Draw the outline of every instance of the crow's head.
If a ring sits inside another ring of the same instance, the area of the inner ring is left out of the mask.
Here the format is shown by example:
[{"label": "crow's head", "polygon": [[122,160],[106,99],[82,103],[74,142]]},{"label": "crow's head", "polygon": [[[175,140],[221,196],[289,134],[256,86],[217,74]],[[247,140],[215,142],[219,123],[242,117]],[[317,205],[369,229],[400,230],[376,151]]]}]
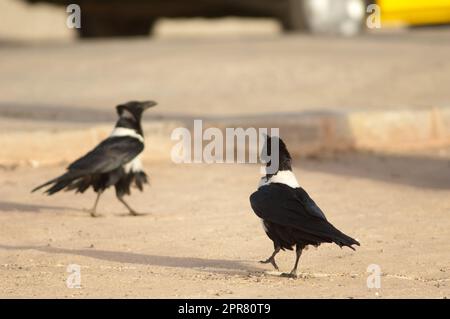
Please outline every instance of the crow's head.
[{"label": "crow's head", "polygon": [[153,101],[132,101],[122,104],[121,104],[116,107],[118,115],[121,117],[126,117],[131,118],[137,121],[140,121],[142,114],[145,110],[154,106],[158,104],[157,103]]},{"label": "crow's head", "polygon": [[[268,156],[269,161],[266,161],[266,168],[275,168],[275,171],[269,173],[268,175],[276,174],[277,171],[292,170],[291,163],[292,159],[283,140],[277,136],[267,136],[266,139],[263,152]],[[272,160],[278,160],[278,165],[272,162]]]}]

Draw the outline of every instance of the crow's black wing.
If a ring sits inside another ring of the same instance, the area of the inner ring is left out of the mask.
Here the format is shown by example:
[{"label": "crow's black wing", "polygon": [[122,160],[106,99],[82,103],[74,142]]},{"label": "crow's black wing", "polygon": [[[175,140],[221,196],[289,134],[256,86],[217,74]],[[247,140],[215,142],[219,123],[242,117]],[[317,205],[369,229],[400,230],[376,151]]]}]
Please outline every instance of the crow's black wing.
[{"label": "crow's black wing", "polygon": [[321,242],[334,242],[341,246],[348,246],[352,249],[351,245],[355,244],[360,245],[357,241],[341,232],[325,219],[325,215],[304,190],[300,188],[295,189],[283,184],[274,183],[261,187],[250,196],[251,205],[256,215],[262,219],[280,225],[294,228],[299,232],[304,233],[305,237],[314,238]]},{"label": "crow's black wing", "polygon": [[70,165],[67,172],[62,175],[36,187],[31,191],[33,192],[51,184],[56,184],[46,191],[50,195],[62,189],[67,186],[73,181],[85,175],[100,173],[106,173],[112,171],[129,162],[139,154],[144,149],[144,144],[136,138],[124,136],[118,136],[114,137],[110,137],[103,141],[91,151],[71,164]]},{"label": "crow's black wing", "polygon": [[254,193],[251,195],[250,200],[253,208],[256,208],[263,216],[258,216],[269,220],[275,222],[282,224],[286,224],[287,222],[292,220],[297,221],[308,221],[311,219],[318,219],[326,222],[326,217],[322,211],[302,188],[292,188],[286,185],[278,183],[273,183],[261,187]]},{"label": "crow's black wing", "polygon": [[306,213],[321,219],[326,220],[326,216],[323,212],[314,201],[303,188],[300,187],[295,189],[297,197],[300,201]]},{"label": "crow's black wing", "polygon": [[91,151],[71,164],[68,168],[69,171],[77,171],[91,174],[94,173],[104,173],[112,171],[129,162],[144,150],[144,144],[136,138],[124,136],[117,136],[115,137],[110,137],[103,141]]}]

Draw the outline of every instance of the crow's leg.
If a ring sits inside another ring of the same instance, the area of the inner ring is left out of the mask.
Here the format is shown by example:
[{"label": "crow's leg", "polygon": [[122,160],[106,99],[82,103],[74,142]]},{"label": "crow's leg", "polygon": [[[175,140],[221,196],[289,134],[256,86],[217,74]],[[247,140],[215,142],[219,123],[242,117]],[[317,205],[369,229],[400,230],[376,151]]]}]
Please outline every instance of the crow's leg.
[{"label": "crow's leg", "polygon": [[266,260],[263,260],[259,262],[264,264],[269,263],[271,263],[273,267],[277,270],[279,270],[279,268],[275,261],[275,257],[278,253],[280,251],[280,247],[279,246],[275,246],[274,251],[270,257]]},{"label": "crow's leg", "polygon": [[285,277],[293,278],[297,278],[297,269],[300,257],[305,246],[302,245],[302,246],[297,245],[296,248],[296,258],[294,266],[290,273],[283,273],[282,276]]},{"label": "crow's leg", "polygon": [[137,212],[126,203],[122,196],[118,195],[117,194],[117,198],[129,211],[129,212],[132,216],[136,216],[141,215]]},{"label": "crow's leg", "polygon": [[90,213],[91,217],[96,217],[100,216],[96,213],[97,206],[101,195],[103,191],[98,191],[96,199],[93,207],[87,211]]}]

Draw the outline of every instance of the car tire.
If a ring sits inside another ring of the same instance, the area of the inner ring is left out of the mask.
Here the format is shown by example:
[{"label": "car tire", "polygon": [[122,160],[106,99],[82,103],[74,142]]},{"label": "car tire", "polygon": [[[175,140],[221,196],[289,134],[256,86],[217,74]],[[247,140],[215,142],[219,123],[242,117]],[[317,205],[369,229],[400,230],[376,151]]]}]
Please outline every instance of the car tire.
[{"label": "car tire", "polygon": [[84,10],[81,17],[81,28],[77,29],[79,37],[84,38],[115,37],[142,36],[149,35],[154,24],[155,20],[151,18],[141,17],[136,17],[117,14],[109,14],[107,15],[96,12],[91,12]]}]

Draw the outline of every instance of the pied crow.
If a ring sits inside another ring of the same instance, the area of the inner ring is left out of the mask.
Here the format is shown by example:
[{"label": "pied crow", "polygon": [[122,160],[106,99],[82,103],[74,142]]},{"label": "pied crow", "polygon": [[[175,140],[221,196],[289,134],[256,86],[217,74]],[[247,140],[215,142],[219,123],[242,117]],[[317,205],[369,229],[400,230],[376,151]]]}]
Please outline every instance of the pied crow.
[{"label": "pied crow", "polygon": [[91,186],[97,195],[94,205],[89,211],[92,217],[97,217],[96,208],[101,195],[109,186],[114,186],[117,199],[126,206],[131,215],[139,215],[123,199],[124,195],[130,194],[130,187],[133,183],[142,192],[143,184],[147,183],[147,176],[142,167],[139,155],[144,150],[144,140],[141,119],[143,112],[147,109],[156,105],[154,101],[132,101],[115,107],[119,118],[110,136],[104,140],[89,152],[69,165],[65,173],[33,189],[32,192],[47,186],[52,185],[45,191],[49,196],[61,190],[74,190],[78,193],[83,193]]},{"label": "pied crow", "polygon": [[[318,246],[323,243],[334,243],[340,246],[347,246],[354,250],[353,245],[360,245],[358,241],[346,235],[334,227],[326,218],[324,214],[304,189],[300,187],[291,167],[291,157],[284,142],[278,137],[266,137],[266,153],[271,160],[266,163],[266,175],[261,178],[257,191],[250,195],[251,206],[257,216],[262,220],[263,228],[267,235],[274,242],[274,251],[269,258],[260,263],[271,263],[276,270],[279,270],[274,258],[280,250],[293,250],[295,245],[296,255],[294,266],[290,273],[283,273],[282,276],[296,278],[298,262],[303,250],[309,245]],[[268,173],[268,169],[273,158],[271,150],[273,147],[278,153],[278,168]],[[277,143],[271,143],[274,138],[278,141],[278,150],[275,146]]]}]

